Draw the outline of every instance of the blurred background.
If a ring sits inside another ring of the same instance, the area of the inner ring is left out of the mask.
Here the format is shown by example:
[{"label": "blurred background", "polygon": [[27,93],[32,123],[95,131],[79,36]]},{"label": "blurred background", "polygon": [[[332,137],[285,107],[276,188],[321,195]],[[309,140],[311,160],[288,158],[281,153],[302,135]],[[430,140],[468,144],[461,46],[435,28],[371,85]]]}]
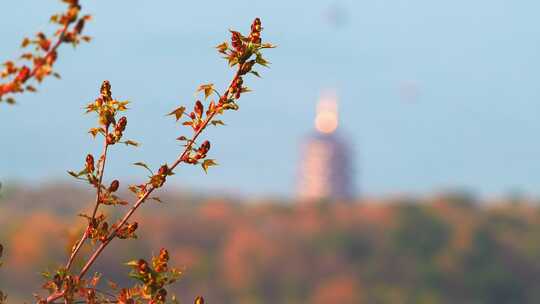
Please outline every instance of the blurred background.
[{"label": "blurred background", "polygon": [[[140,240],[117,242],[96,267],[114,280],[127,283],[122,262],[169,247],[174,262],[186,270],[183,279],[176,285],[179,298],[188,304],[196,294],[204,294],[210,303],[539,303],[540,295],[534,284],[540,277],[540,211],[538,204],[540,172],[537,113],[539,109],[540,49],[537,2],[492,0],[437,2],[424,0],[336,1],[221,1],[199,2],[151,1],[136,3],[118,0],[82,2],[83,10],[94,17],[85,30],[94,40],[73,50],[63,46],[56,67],[63,79],[48,79],[37,94],[20,95],[17,106],[0,106],[0,182],[0,242],[6,245],[6,265],[0,271],[0,284],[13,300],[31,301],[31,293],[39,289],[39,271],[63,263],[69,245],[85,226],[77,214],[92,203],[92,191],[65,173],[82,167],[86,153],[98,154],[101,146],[85,132],[96,123],[94,117],[82,115],[84,105],[97,97],[101,81],[110,79],[114,97],[132,101],[126,137],[143,143],[140,148],[113,147],[105,179],[119,178],[123,185],[141,182],[147,173],[131,163],[143,161],[154,167],[173,160],[182,148],[175,139],[186,131],[164,115],[179,105],[192,105],[196,86],[210,81],[223,88],[233,73],[213,47],[229,38],[228,28],[247,32],[254,16],[263,19],[263,39],[280,46],[265,53],[272,68],[259,68],[262,78],[245,81],[253,91],[242,98],[239,111],[225,115],[226,127],[212,128],[205,135],[212,143],[210,156],[220,163],[206,174],[199,167],[183,166],[160,194],[166,203],[145,208],[136,220],[141,221]],[[16,58],[21,39],[38,31],[51,31],[48,16],[64,8],[59,1],[22,0],[4,4],[5,14],[0,21],[1,59]]]}]

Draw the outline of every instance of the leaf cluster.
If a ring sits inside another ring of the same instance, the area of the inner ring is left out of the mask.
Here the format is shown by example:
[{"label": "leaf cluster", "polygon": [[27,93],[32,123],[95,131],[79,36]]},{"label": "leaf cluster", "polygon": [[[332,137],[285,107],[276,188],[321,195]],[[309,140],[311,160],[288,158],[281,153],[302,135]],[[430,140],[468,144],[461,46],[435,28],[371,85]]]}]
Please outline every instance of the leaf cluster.
[{"label": "leaf cluster", "polygon": [[[182,135],[176,139],[183,142],[183,148],[174,162],[161,165],[155,172],[144,161],[133,164],[147,170],[149,174],[145,182],[127,187],[135,194],[136,200],[121,218],[111,221],[102,213],[98,215],[99,208],[105,205],[112,206],[120,206],[129,205],[128,201],[120,198],[117,194],[121,183],[116,179],[106,185],[103,180],[109,148],[117,143],[139,146],[135,141],[123,139],[128,119],[120,114],[128,109],[129,101],[121,101],[112,97],[110,82],[106,81],[101,85],[99,97],[85,106],[85,112],[97,114],[97,125],[89,130],[93,138],[103,138],[103,149],[96,162],[93,154],[89,153],[85,159],[83,168],[77,171],[68,171],[69,175],[90,185],[96,190],[96,201],[92,214],[79,214],[87,220],[87,225],[80,239],[73,246],[67,265],[58,269],[53,276],[49,276],[44,286],[50,293],[46,298],[38,298],[39,303],[52,303],[62,298],[66,304],[82,299],[88,303],[135,303],[164,304],[169,300],[175,302],[174,297],[168,298],[166,287],[176,281],[182,273],[176,269],[168,267],[169,256],[167,250],[162,249],[158,256],[153,257],[151,264],[141,258],[127,263],[132,269],[130,276],[139,283],[130,288],[113,288],[115,294],[104,293],[95,288],[100,276],[95,276],[89,280],[85,280],[84,276],[110,242],[116,239],[130,239],[137,238],[136,232],[140,224],[129,220],[139,207],[149,199],[161,202],[160,198],[150,195],[163,186],[179,164],[200,164],[205,173],[218,162],[208,156],[212,145],[209,140],[197,141],[199,137],[209,124],[215,126],[226,125],[219,117],[229,110],[239,110],[238,101],[243,93],[251,91],[244,84],[244,77],[248,74],[260,75],[252,69],[257,65],[267,66],[268,62],[262,56],[262,49],[275,47],[267,43],[262,43],[261,34],[262,29],[260,19],[256,18],[252,24],[250,34],[246,36],[232,30],[231,48],[226,44],[218,47],[218,51],[234,62],[229,64],[236,67],[236,71],[231,82],[221,95],[212,83],[200,85],[196,92],[203,95],[202,100],[196,100],[191,112],[183,105],[167,114],[173,117],[192,133],[188,136]],[[72,263],[87,239],[91,241],[93,253],[87,258],[78,274],[71,273]],[[198,304],[204,304],[204,299],[200,296],[194,301]],[[67,2],[76,4],[77,0],[67,0]],[[54,20],[63,20],[60,16]]]},{"label": "leaf cluster", "polygon": [[67,6],[65,11],[51,16],[50,22],[58,26],[57,30],[50,36],[42,32],[37,32],[33,38],[25,37],[20,45],[26,51],[19,57],[17,61],[9,60],[3,63],[3,70],[0,71],[0,102],[4,101],[9,104],[15,104],[14,94],[19,94],[25,92],[33,92],[37,91],[36,86],[27,83],[34,78],[39,84],[50,75],[60,79],[60,76],[53,68],[58,56],[57,50],[61,44],[69,43],[76,47],[81,41],[89,42],[92,38],[82,34],[85,23],[92,19],[90,15],[80,15],[81,7],[78,0],[64,0]]}]

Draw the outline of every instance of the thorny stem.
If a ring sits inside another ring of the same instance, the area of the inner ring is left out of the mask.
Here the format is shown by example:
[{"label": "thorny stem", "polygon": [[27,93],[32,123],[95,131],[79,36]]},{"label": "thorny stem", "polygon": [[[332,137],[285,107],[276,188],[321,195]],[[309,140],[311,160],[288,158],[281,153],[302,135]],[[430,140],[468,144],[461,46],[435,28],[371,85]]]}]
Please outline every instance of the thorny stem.
[{"label": "thorny stem", "polygon": [[104,146],[103,151],[99,159],[100,161],[98,180],[98,184],[96,192],[96,198],[94,207],[91,219],[81,238],[77,243],[76,247],[74,248],[66,265],[66,270],[69,270],[76,256],[84,243],[88,237],[88,232],[94,220],[100,205],[100,199],[101,195],[102,183],[109,144],[107,142],[107,136],[109,132],[109,125],[105,126]]},{"label": "thorny stem", "polygon": [[[135,203],[125,215],[115,229],[114,229],[109,236],[94,252],[83,267],[77,277],[80,280],[88,271],[102,252],[115,237],[120,230],[126,223],[140,206],[144,203],[151,193],[156,189],[154,186],[150,186],[146,191]],[[185,160],[185,158],[191,150],[193,144],[201,133],[205,130],[207,126],[214,117],[219,111],[222,106],[221,102],[220,104],[203,122],[201,126],[194,134],[192,139],[187,144],[183,152],[174,162],[169,169],[171,172],[181,163]],[[220,96],[220,101],[225,101],[233,85],[239,76],[244,64],[239,64],[238,69],[233,79],[224,94]],[[46,303],[51,303],[60,298],[64,295],[65,291],[61,291],[50,295],[46,300]],[[83,239],[86,238],[86,231],[83,236]]]}]

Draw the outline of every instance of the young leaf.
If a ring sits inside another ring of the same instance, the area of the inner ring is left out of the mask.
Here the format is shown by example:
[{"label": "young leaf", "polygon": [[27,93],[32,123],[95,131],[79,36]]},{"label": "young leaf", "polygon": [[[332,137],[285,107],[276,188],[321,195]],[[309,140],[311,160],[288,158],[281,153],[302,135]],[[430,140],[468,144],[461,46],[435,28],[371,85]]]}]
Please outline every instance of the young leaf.
[{"label": "young leaf", "polygon": [[256,63],[266,67],[271,63],[269,62],[265,59],[264,59],[260,53],[257,53],[256,58]]},{"label": "young leaf", "polygon": [[132,260],[130,261],[129,261],[125,263],[124,264],[124,265],[133,267],[137,267],[138,263],[138,260]]},{"label": "young leaf", "polygon": [[102,129],[100,128],[91,128],[88,133],[90,133],[93,137],[94,139],[98,133],[102,133]]},{"label": "young leaf", "polygon": [[270,43],[263,43],[260,48],[262,49],[269,48],[276,48],[277,46]]},{"label": "young leaf", "polygon": [[229,47],[228,48],[228,43],[226,42],[224,42],[222,43],[215,47],[219,50],[217,51],[223,54],[226,54],[226,50],[227,51]]},{"label": "young leaf", "polygon": [[163,202],[159,197],[151,197],[150,199],[160,203],[164,203]]},{"label": "young leaf", "polygon": [[137,162],[132,165],[140,166],[146,169],[153,175],[153,172],[152,171],[145,163],[141,162]]},{"label": "young leaf", "polygon": [[213,120],[212,119],[211,124],[215,126],[220,125],[225,125],[223,121],[221,120]]},{"label": "young leaf", "polygon": [[199,92],[204,91],[205,99],[207,99],[213,93],[214,89],[214,85],[211,83],[209,84],[204,84],[199,86],[197,90],[197,92]]},{"label": "young leaf", "polygon": [[67,171],[68,174],[75,178],[77,178],[80,176],[78,174],[72,171]]},{"label": "young leaf", "polygon": [[205,159],[201,165],[205,172],[206,174],[209,167],[218,165],[216,161],[212,159]]},{"label": "young leaf", "polygon": [[129,145],[137,147],[141,145],[139,143],[132,140],[127,140],[123,142],[125,144],[129,146]]},{"label": "young leaf", "polygon": [[184,113],[186,108],[183,106],[181,106],[179,107],[167,114],[167,116],[175,115],[176,121],[177,121],[181,118]]}]

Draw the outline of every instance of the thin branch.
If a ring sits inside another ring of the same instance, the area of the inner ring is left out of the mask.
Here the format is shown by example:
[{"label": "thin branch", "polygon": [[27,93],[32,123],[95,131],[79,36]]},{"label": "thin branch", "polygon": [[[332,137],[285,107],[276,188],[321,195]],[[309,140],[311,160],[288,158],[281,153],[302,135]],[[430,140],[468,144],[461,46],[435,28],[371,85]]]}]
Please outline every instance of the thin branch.
[{"label": "thin branch", "polygon": [[[84,276],[100,254],[115,237],[120,230],[134,213],[145,201],[148,197],[156,188],[151,186],[138,200],[124,216],[116,228],[107,239],[103,242],[89,259],[82,269],[78,277],[80,279]],[[183,152],[170,167],[171,172],[182,162],[191,150],[193,144],[201,133],[203,132],[209,123],[219,111],[219,107],[205,119],[200,128],[196,131],[191,140],[187,145]],[[243,64],[240,64],[236,73],[228,88],[223,95],[222,99],[226,98],[230,89],[240,75]]]},{"label": "thin branch", "polygon": [[[96,249],[81,270],[77,278],[82,279],[87,272],[110,242],[116,237],[118,233],[136,211],[146,200],[155,189],[158,189],[151,185],[140,198],[136,202],[124,216],[120,222],[105,241]],[[201,126],[194,134],[192,138],[186,146],[184,150],[169,168],[171,172],[181,163],[185,160],[185,158],[190,152],[194,143],[199,136],[206,128],[211,121],[219,111],[222,106],[222,104],[204,120]],[[220,99],[220,101],[225,101],[229,94],[233,85],[240,76],[240,73],[244,64],[239,64],[238,69],[233,79],[225,92]],[[64,291],[50,295],[46,300],[46,303],[51,303],[60,298],[64,295]]]},{"label": "thin branch", "polygon": [[[54,55],[61,44],[69,28],[69,25],[73,22],[66,22],[61,31],[56,42],[55,43],[49,50],[45,55],[43,58],[45,59],[49,58]],[[44,64],[46,61],[46,59],[35,64],[34,68],[31,71],[29,75],[28,79],[23,82],[24,83],[31,79]]]},{"label": "thin branch", "polygon": [[109,125],[107,125],[105,129],[104,142],[103,151],[99,159],[100,161],[98,181],[98,184],[96,192],[96,198],[94,207],[91,219],[81,238],[78,242],[76,248],[72,252],[68,261],[65,267],[67,271],[69,270],[76,256],[84,243],[88,237],[88,233],[91,226],[94,221],[96,215],[99,208],[101,196],[102,183],[107,155],[108,147],[107,136],[109,133]]}]

